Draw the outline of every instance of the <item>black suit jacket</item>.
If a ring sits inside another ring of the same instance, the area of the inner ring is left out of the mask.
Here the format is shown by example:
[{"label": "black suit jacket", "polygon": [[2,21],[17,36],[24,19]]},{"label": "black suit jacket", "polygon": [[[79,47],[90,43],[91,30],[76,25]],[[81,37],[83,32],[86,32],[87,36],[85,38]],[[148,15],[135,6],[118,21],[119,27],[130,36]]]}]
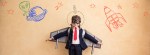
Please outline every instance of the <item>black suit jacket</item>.
[{"label": "black suit jacket", "polygon": [[[73,31],[70,27],[70,33],[68,33],[68,30],[67,30],[56,35],[54,37],[55,40],[62,37],[67,36],[68,38],[66,45],[65,49],[66,48],[67,49],[71,47],[72,42],[72,38],[73,34],[72,35]],[[81,27],[79,30],[79,35],[80,45],[83,51],[84,50],[88,47],[87,46],[83,39],[82,35],[83,29]],[[98,42],[96,39],[87,33],[85,32],[84,38],[89,40],[94,43],[97,44]],[[68,29],[69,29],[69,28],[68,27]]]}]

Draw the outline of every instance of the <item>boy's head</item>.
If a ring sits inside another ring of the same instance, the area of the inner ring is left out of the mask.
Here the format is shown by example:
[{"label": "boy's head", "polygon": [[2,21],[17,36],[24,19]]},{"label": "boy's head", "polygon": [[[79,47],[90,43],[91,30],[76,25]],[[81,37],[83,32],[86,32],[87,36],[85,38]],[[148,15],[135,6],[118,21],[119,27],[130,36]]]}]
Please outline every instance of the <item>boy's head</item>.
[{"label": "boy's head", "polygon": [[75,23],[80,24],[81,23],[81,19],[80,16],[76,15],[75,15],[73,16],[72,17],[72,23]]},{"label": "boy's head", "polygon": [[76,15],[74,15],[73,17],[72,15],[71,26],[75,27],[76,26],[80,27],[81,20],[80,16]]}]

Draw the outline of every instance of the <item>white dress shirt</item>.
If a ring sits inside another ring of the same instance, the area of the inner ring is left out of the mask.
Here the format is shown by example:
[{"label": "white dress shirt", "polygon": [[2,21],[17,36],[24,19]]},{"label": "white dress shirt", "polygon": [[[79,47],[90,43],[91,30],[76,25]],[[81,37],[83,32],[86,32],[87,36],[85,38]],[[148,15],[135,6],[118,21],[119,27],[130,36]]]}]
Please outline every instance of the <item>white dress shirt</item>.
[{"label": "white dress shirt", "polygon": [[72,40],[72,44],[80,44],[79,37],[79,28],[77,26],[77,38],[78,39],[74,40],[74,36],[75,28],[73,28],[73,32],[72,35],[73,33]]}]

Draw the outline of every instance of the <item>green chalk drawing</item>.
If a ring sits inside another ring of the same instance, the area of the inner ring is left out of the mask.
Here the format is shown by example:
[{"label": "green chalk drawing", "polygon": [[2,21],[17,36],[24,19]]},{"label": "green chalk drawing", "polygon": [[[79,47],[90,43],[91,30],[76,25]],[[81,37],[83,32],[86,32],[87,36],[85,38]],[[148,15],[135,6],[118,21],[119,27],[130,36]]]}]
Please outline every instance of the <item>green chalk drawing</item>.
[{"label": "green chalk drawing", "polygon": [[20,3],[19,6],[19,8],[25,13],[22,15],[26,16],[30,15],[28,14],[29,12],[30,6],[30,2],[28,1],[24,1]]}]

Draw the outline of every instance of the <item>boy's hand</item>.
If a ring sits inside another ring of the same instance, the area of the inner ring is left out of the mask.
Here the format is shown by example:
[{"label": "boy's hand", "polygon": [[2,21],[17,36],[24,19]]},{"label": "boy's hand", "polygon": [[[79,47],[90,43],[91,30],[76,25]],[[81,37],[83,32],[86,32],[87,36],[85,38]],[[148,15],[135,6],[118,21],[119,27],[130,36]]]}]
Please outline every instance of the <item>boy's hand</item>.
[{"label": "boy's hand", "polygon": [[51,41],[55,39],[53,38],[54,37],[50,38],[47,40],[45,41]]},{"label": "boy's hand", "polygon": [[101,44],[102,46],[102,42],[99,41],[97,44]]},{"label": "boy's hand", "polygon": [[49,40],[54,40],[53,36],[52,38],[49,38]]}]

